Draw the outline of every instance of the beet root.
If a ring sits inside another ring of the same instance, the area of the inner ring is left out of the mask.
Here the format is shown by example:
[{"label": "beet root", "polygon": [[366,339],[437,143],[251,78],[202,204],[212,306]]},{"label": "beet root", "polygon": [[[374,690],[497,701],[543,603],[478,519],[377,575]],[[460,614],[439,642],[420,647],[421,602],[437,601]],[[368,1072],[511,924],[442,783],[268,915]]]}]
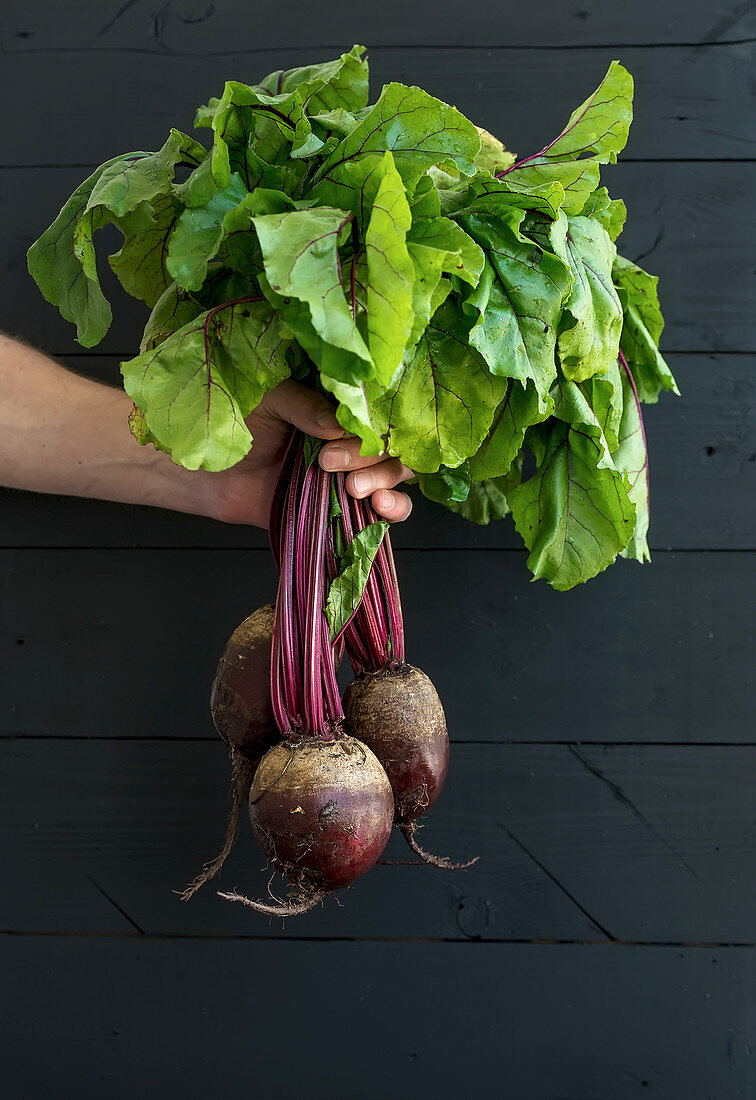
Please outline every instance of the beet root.
[{"label": "beet root", "polygon": [[270,691],[270,670],[272,638],[275,609],[273,605],[266,605],[255,611],[237,627],[228,641],[218,664],[211,691],[211,712],[216,729],[228,747],[232,765],[231,806],[224,841],[219,853],[180,894],[182,900],[189,900],[200,888],[220,871],[238,836],[241,811],[247,801],[256,766],[265,752],[280,739],[274,719]]},{"label": "beet root", "polygon": [[270,692],[270,671],[272,639],[275,609],[273,605],[266,605],[255,611],[236,628],[228,641],[218,664],[211,690],[210,708],[216,730],[227,745],[250,759],[257,760],[280,738],[275,723]]},{"label": "beet root", "polygon": [[425,862],[444,869],[464,869],[476,861],[457,863],[424,851],[415,840],[416,819],[424,814],[439,796],[447,774],[449,759],[449,741],[443,707],[433,684],[426,674],[409,664],[388,665],[375,672],[362,672],[347,685],[343,700],[346,728],[369,747],[381,761],[392,786],[395,802],[395,822],[413,851]]},{"label": "beet root", "polygon": [[389,780],[375,755],[355,738],[344,736],[331,742],[313,738],[278,744],[260,761],[249,796],[250,816],[256,837],[270,863],[286,877],[293,891],[289,901],[276,906],[248,899],[237,893],[219,895],[229,900],[239,901],[265,913],[286,916],[306,911],[333,890],[346,886],[369,870],[378,860],[389,839],[395,805]]},{"label": "beet root", "polygon": [[231,795],[231,805],[224,842],[220,851],[216,857],[204,866],[202,870],[196,877],[180,894],[181,900],[187,901],[207,882],[220,871],[238,836],[240,824],[241,810],[247,802],[256,765],[231,747],[230,752],[232,764]]}]

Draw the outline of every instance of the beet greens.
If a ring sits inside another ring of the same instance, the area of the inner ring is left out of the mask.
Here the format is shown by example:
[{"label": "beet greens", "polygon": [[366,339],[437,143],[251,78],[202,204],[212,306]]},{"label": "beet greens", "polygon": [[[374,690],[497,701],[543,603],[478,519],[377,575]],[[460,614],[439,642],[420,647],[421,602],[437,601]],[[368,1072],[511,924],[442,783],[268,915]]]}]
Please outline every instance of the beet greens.
[{"label": "beet greens", "polygon": [[[652,402],[676,384],[657,348],[663,325],[654,278],[618,254],[615,243],[625,221],[625,206],[599,185],[601,166],[614,163],[625,144],[632,115],[633,77],[615,60],[594,92],[574,111],[561,133],[536,153],[517,158],[496,138],[418,87],[389,82],[370,106],[365,50],[357,46],[334,61],[273,73],[251,86],[234,80],[197,112],[196,126],[211,133],[211,149],[175,129],[158,152],[133,152],[106,162],[76,190],[54,223],[29,250],[29,269],[46,297],[77,325],[79,341],[89,348],[103,339],[112,317],[97,276],[93,234],[109,221],[121,230],[125,241],[109,262],[125,289],[152,307],[138,356],[122,364],[123,384],[135,403],[131,431],[189,468],[222,469],[237,463],[253,444],[245,419],[268,390],[290,374],[331,394],[340,424],[361,438],[363,455],[387,451],[416,472],[424,495],[480,524],[511,513],[534,575],[562,590],[588,580],[621,555],[647,561],[648,487],[639,402]],[[525,455],[535,456],[535,471],[524,479]]]}]

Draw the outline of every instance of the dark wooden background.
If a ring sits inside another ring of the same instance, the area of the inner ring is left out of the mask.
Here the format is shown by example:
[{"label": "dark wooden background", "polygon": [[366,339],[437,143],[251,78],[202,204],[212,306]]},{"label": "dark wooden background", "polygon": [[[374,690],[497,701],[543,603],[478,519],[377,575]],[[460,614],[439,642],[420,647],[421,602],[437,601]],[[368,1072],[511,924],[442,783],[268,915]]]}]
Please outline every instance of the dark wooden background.
[{"label": "dark wooden background", "polygon": [[[637,110],[627,154],[604,178],[630,209],[621,251],[661,275],[667,326],[662,342],[684,394],[648,410],[653,496],[650,567],[621,562],[587,586],[563,595],[531,584],[508,522],[480,531],[419,501],[412,521],[396,531],[411,658],[433,676],[446,703],[453,744],[451,779],[422,839],[438,851],[482,856],[473,870],[457,876],[406,867],[379,867],[340,899],[286,926],[221,902],[210,888],[186,906],[174,894],[219,842],[226,805],[226,758],[208,720],[207,689],[219,648],[240,617],[273,595],[274,572],[260,533],[145,509],[1,492],[0,683],[2,1078],[11,1097],[253,1096],[261,1100],[504,1097],[514,1100],[727,1100],[756,1097],[756,727],[753,704],[756,441],[754,4],[738,0],[638,0],[631,4],[581,0],[373,3],[229,0],[6,0],[0,19],[2,281],[0,323],[85,373],[117,383],[119,358],[132,355],[144,316],[125,301],[103,349],[87,354],[26,276],[25,251],[89,168],[124,149],[158,147],[171,123],[189,130],[194,108],[231,78],[251,80],[274,68],[324,59],[360,40],[371,48],[374,96],[388,78],[420,83],[526,154],[546,142],[616,56],[637,78]],[[246,830],[222,883],[261,892],[267,877]]]}]

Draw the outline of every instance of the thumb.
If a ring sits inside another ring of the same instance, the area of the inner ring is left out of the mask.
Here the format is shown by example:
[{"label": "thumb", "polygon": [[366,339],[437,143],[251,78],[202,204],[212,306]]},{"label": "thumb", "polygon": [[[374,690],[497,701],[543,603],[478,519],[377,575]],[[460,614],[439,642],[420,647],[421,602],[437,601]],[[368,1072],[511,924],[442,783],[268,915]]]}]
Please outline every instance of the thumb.
[{"label": "thumb", "polygon": [[261,405],[266,413],[274,418],[292,425],[305,433],[320,439],[330,440],[339,438],[345,435],[345,430],[337,421],[333,407],[328,403],[327,399],[316,391],[292,380],[286,380],[279,384],[265,396]]}]

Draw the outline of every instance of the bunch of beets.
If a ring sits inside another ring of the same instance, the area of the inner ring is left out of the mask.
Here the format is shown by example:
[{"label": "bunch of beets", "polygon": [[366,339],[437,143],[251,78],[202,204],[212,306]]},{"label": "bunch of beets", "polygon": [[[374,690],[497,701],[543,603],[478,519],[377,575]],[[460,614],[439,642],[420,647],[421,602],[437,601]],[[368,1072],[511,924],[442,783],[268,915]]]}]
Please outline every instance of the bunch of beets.
[{"label": "bunch of beets", "polygon": [[[394,822],[420,860],[443,869],[463,869],[471,863],[457,864],[422,850],[415,837],[417,819],[436,801],[445,780],[449,758],[449,741],[443,708],[433,684],[425,674],[405,661],[402,611],[387,522],[377,521],[368,502],[352,498],[345,490],[344,474],[326,474],[316,461],[317,443],[297,431],[292,437],[280,473],[271,514],[271,548],[280,573],[276,605],[259,608],[239,625],[224,648],[212,686],[211,709],[216,729],[229,747],[233,770],[233,804],[222,852],[182,894],[186,900],[220,870],[238,834],[240,813],[247,800],[253,830],[269,862],[286,877],[292,889],[288,901],[268,904],[230,892],[219,896],[285,917],[306,911],[333,890],[346,886],[370,869],[382,855]],[[345,650],[355,674],[341,698],[336,675]]]},{"label": "bunch of beets", "polygon": [[[366,50],[358,45],[334,60],[272,72],[253,85],[232,80],[196,112],[208,144],[173,128],[160,150],[127,152],[103,163],[78,187],[28,252],[28,269],[45,297],[76,327],[79,343],[92,348],[107,335],[113,313],[100,281],[93,237],[107,225],[124,239],[107,260],[123,289],[150,307],[138,354],[121,364],[122,384],[132,400],[131,433],[190,470],[224,471],[241,461],[253,445],[248,419],[266,394],[289,377],[328,396],[340,426],[360,440],[362,455],[388,453],[414,472],[424,496],[477,524],[511,515],[533,575],[562,592],[596,576],[620,556],[649,561],[649,468],[642,406],[678,389],[658,346],[663,326],[655,278],[616,250],[627,209],[601,185],[602,167],[615,163],[627,140],[633,112],[633,78],[617,60],[553,139],[521,158],[455,108],[414,85],[388,82],[371,105]],[[415,838],[416,820],[437,799],[448,765],[448,741],[442,705],[425,674],[405,663],[401,608],[387,526],[318,467],[316,441],[296,434],[286,454],[271,514],[271,544],[281,574],[276,605],[256,611],[235,631],[219,664],[212,704],[216,726],[233,753],[234,802],[224,849],[185,893],[188,897],[221,866],[236,836],[241,809],[248,797],[254,830],[269,859],[292,885],[288,903],[255,908],[285,914],[301,911],[366,871],[380,858],[394,821],[419,857],[448,869],[454,864],[421,851]],[[356,675],[341,699],[335,674],[345,652]]]}]

